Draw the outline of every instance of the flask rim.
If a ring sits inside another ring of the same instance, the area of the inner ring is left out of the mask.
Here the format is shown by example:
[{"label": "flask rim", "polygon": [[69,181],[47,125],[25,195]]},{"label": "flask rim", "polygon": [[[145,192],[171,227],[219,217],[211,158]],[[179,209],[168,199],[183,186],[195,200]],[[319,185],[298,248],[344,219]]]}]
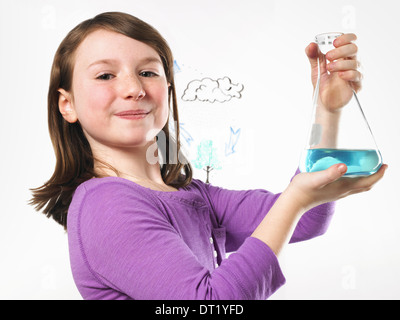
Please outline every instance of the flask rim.
[{"label": "flask rim", "polygon": [[315,38],[315,42],[318,44],[326,44],[325,40],[331,40],[331,42],[338,37],[344,34],[343,32],[324,32],[326,33],[321,33],[316,35]]}]

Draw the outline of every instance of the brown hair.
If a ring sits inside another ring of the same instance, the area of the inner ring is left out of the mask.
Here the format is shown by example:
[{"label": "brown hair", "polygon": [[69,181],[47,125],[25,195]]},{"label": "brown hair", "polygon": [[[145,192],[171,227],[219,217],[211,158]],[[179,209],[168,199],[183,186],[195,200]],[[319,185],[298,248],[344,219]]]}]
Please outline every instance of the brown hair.
[{"label": "brown hair", "polygon": [[[62,116],[58,109],[59,94],[58,89],[62,88],[67,91],[72,91],[72,79],[74,64],[74,53],[83,40],[92,32],[101,29],[117,32],[144,43],[156,50],[162,61],[168,84],[169,82],[168,100],[175,126],[175,138],[170,137],[168,121],[163,130],[166,138],[165,157],[166,164],[161,167],[161,174],[165,183],[177,188],[187,186],[192,180],[192,168],[180,151],[179,130],[179,124],[173,68],[174,64],[172,53],[165,39],[153,27],[141,20],[128,14],[119,12],[106,12],[98,15],[81,23],[69,32],[56,51],[51,71],[48,95],[48,123],[49,131],[56,157],[56,165],[53,175],[43,186],[32,189],[33,198],[29,201],[38,211],[43,209],[43,213],[57,221],[67,229],[67,213],[74,192],[78,185],[93,177],[101,177],[95,172],[94,163],[94,158],[89,144],[78,121],[74,123],[67,122]],[[118,176],[118,171],[100,161],[103,164],[114,170]],[[169,154],[172,149],[174,154]],[[172,159],[169,164],[167,159]]]}]

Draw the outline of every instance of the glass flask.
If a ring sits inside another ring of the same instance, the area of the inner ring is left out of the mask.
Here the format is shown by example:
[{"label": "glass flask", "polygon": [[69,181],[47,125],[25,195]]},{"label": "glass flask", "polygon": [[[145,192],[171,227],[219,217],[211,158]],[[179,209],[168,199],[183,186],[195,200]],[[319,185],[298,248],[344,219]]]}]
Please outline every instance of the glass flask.
[{"label": "glass flask", "polygon": [[382,166],[382,158],[369,125],[360,104],[357,96],[350,83],[339,78],[337,73],[327,71],[326,66],[330,62],[325,58],[325,54],[334,48],[333,41],[343,33],[324,33],[316,36],[315,40],[320,52],[318,60],[318,77],[313,96],[313,108],[311,125],[309,131],[306,147],[302,153],[299,168],[301,172],[312,172],[324,170],[337,163],[345,163],[348,169],[344,176],[366,176],[375,173]]}]

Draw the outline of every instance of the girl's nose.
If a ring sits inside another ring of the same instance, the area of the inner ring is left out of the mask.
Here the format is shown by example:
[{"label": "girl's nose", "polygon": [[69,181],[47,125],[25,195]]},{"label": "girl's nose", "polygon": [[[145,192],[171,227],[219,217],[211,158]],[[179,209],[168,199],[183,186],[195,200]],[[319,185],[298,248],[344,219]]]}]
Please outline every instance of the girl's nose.
[{"label": "girl's nose", "polygon": [[126,100],[127,99],[139,100],[143,98],[144,98],[146,94],[142,84],[140,80],[137,76],[133,75],[129,75],[124,79],[124,83],[123,90],[122,92]]}]

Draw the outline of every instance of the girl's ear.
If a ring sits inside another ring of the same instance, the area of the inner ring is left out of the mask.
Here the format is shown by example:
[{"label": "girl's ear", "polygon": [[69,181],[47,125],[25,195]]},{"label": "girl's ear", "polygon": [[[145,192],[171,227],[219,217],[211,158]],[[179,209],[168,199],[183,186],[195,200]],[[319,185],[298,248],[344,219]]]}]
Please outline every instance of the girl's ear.
[{"label": "girl's ear", "polygon": [[72,97],[70,93],[61,88],[59,90],[58,88],[59,96],[59,103],[58,101],[59,110],[65,120],[70,123],[74,123],[78,120],[75,109],[73,103]]}]

